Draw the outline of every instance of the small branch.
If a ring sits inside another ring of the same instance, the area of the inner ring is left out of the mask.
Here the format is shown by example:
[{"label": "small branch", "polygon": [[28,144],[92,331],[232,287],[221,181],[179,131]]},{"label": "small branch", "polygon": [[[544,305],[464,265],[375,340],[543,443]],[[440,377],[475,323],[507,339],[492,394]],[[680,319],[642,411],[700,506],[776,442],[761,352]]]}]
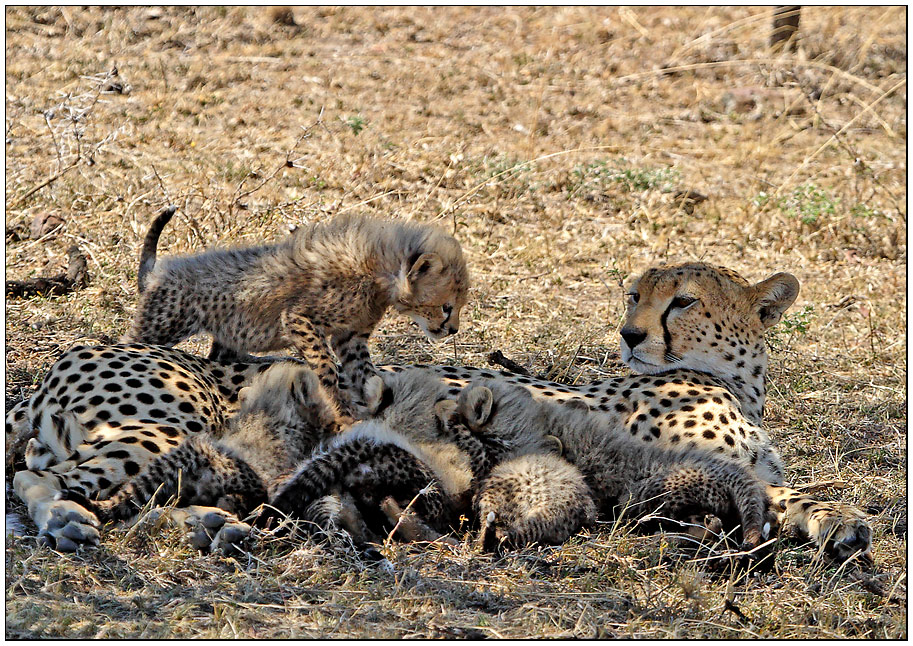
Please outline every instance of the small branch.
[{"label": "small branch", "polygon": [[49,296],[65,294],[85,287],[89,281],[86,259],[77,246],[73,245],[69,249],[69,265],[66,273],[51,277],[39,277],[22,281],[6,281],[6,297],[11,298],[25,298],[37,295]]},{"label": "small branch", "polygon": [[67,167],[61,170],[29,190],[22,196],[9,205],[7,209],[14,209],[20,205],[40,190],[44,188],[52,183],[77,166],[82,159],[78,157],[75,161]]},{"label": "small branch", "polygon": [[531,377],[531,373],[522,366],[504,356],[500,350],[497,350],[488,354],[487,359],[490,364],[503,367],[513,373]]}]

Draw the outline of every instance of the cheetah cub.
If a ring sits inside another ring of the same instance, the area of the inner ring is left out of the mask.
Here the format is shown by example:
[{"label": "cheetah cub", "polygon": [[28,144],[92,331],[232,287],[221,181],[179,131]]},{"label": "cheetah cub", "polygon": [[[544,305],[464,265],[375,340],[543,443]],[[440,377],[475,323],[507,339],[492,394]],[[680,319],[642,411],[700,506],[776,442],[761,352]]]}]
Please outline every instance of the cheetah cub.
[{"label": "cheetah cub", "polygon": [[457,444],[471,455],[473,476],[473,508],[480,525],[478,546],[485,551],[499,550],[503,547],[519,548],[532,543],[559,544],[583,528],[591,527],[596,520],[597,512],[592,493],[581,472],[574,466],[550,451],[561,446],[555,436],[526,432],[519,426],[493,424],[493,406],[522,408],[532,401],[526,389],[503,389],[499,402],[495,403],[491,388],[471,385],[463,389],[452,411],[444,419]]},{"label": "cheetah cub", "polygon": [[[771,520],[766,513],[769,503],[764,484],[741,464],[698,453],[675,453],[656,447],[644,445],[614,433],[604,419],[578,407],[536,400],[522,387],[487,380],[480,385],[470,385],[461,397],[467,403],[458,409],[458,419],[490,445],[509,445],[514,437],[526,434],[557,437],[563,447],[564,455],[582,473],[599,511],[616,516],[620,513],[637,518],[671,517],[674,521],[690,521],[704,513],[718,517],[731,526],[740,524],[745,548],[755,548],[769,535]],[[556,503],[570,498],[580,511],[589,508],[585,490],[577,488],[574,496],[563,490],[555,491]],[[530,497],[521,480],[515,478],[513,497]],[[539,520],[531,515],[524,522],[535,523]],[[554,514],[566,513],[566,508],[553,510]]]},{"label": "cheetah cub", "polygon": [[460,392],[435,379],[431,379],[419,368],[370,377],[365,389],[366,405],[373,418],[360,422],[326,442],[324,446],[299,466],[298,470],[278,488],[269,505],[290,516],[300,516],[309,505],[335,488],[350,492],[356,499],[373,507],[383,509],[389,520],[395,522],[402,508],[414,499],[417,518],[413,521],[413,540],[436,540],[467,505],[471,495],[472,459],[481,452],[472,448],[471,453],[462,449],[442,423],[442,411],[453,405],[452,398]]},{"label": "cheetah cub", "polygon": [[389,307],[411,317],[432,341],[458,332],[460,312],[467,299],[469,275],[459,242],[439,228],[428,224],[347,215],[298,228],[285,241],[257,247],[219,249],[156,261],[156,248],[161,232],[175,211],[169,208],[156,218],[146,235],[138,272],[139,303],[132,327],[125,340],[171,346],[199,332],[211,333],[214,342],[210,358],[293,347],[316,372],[345,415],[351,413],[348,402],[340,397],[333,347],[355,394],[360,395],[367,377],[376,373],[365,342]]},{"label": "cheetah cub", "polygon": [[193,505],[212,506],[243,517],[268,500],[269,491],[324,439],[337,433],[340,427],[333,404],[313,371],[301,365],[282,363],[270,367],[239,391],[240,412],[231,419],[225,435],[220,440],[208,435],[192,436],[177,447],[146,465],[137,475],[108,500],[90,502],[100,520],[125,520],[133,517],[149,501],[159,506],[174,498],[180,506]]}]

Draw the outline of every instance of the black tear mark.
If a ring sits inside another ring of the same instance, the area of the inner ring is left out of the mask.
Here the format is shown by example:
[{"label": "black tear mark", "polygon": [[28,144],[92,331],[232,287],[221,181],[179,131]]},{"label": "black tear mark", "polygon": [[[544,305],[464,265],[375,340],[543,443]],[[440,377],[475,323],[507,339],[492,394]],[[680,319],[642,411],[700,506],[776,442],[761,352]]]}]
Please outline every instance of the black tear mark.
[{"label": "black tear mark", "polygon": [[664,350],[664,356],[671,356],[672,352],[671,346],[672,338],[667,326],[667,318],[673,306],[670,304],[661,316],[661,324],[663,331],[663,338],[665,347]]}]

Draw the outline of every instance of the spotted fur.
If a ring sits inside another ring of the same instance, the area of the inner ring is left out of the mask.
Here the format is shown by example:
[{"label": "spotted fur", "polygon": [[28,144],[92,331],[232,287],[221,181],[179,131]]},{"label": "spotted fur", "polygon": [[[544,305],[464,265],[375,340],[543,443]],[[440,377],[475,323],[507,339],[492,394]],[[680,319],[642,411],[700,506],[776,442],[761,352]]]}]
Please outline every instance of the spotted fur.
[{"label": "spotted fur", "polygon": [[425,224],[348,215],[298,228],[289,238],[278,243],[256,247],[211,250],[204,253],[155,261],[157,237],[174,211],[166,211],[154,221],[147,236],[140,264],[140,298],[133,324],[124,340],[170,346],[200,332],[210,333],[215,340],[210,358],[293,347],[313,368],[345,412],[349,412],[348,400],[340,396],[333,347],[357,394],[374,371],[366,341],[388,308],[409,315],[434,341],[458,331],[460,311],[466,301],[469,279],[459,242],[439,228]]},{"label": "spotted fur", "polygon": [[250,384],[239,391],[241,406],[239,413],[229,420],[227,431],[220,440],[207,435],[190,436],[178,447],[153,460],[110,499],[96,502],[93,510],[102,521],[128,519],[149,502],[158,507],[173,498],[178,505],[202,505],[216,507],[243,518],[267,500],[267,493],[322,441],[336,434],[340,427],[333,405],[314,372],[304,366],[291,363],[277,363],[255,377]]},{"label": "spotted fur", "polygon": [[[627,314],[622,342],[622,356],[638,373],[587,385],[567,385],[506,372],[453,366],[426,366],[413,368],[439,380],[453,400],[471,381],[489,379],[525,387],[537,399],[582,403],[607,420],[608,428],[630,437],[635,446],[661,446],[669,451],[709,453],[726,460],[743,461],[764,481],[782,527],[800,532],[841,560],[857,552],[869,554],[872,532],[862,511],[841,502],[823,502],[786,486],[782,461],[762,425],[767,358],[762,335],[795,300],[794,278],[780,274],[753,285],[729,270],[699,263],[653,268],[632,283]],[[12,408],[7,415],[7,461],[12,465],[25,447],[30,468],[18,472],[13,484],[40,530],[62,539],[65,527],[77,544],[97,540],[96,519],[83,508],[54,498],[63,487],[78,486],[90,497],[105,497],[150,459],[180,443],[185,435],[205,431],[219,434],[226,418],[237,410],[237,391],[268,363],[209,361],[166,348],[121,345],[71,349],[53,366],[31,399]],[[404,368],[381,367],[384,378]],[[78,460],[67,460],[78,446]]]},{"label": "spotted fur", "polygon": [[[460,397],[455,419],[483,438],[481,443],[499,448],[516,446],[518,437],[558,438],[566,457],[576,468],[552,461],[540,461],[510,470],[501,465],[501,481],[497,487],[484,480],[480,497],[480,517],[486,529],[496,523],[499,514],[511,518],[508,532],[523,537],[541,532],[565,537],[580,528],[593,504],[610,519],[625,511],[637,517],[653,513],[682,521],[702,512],[740,521],[748,548],[757,547],[765,536],[765,512],[768,506],[764,485],[742,465],[703,453],[680,453],[652,445],[641,445],[626,434],[616,433],[604,416],[591,415],[585,408],[534,400],[527,390],[492,380],[468,386]],[[514,511],[513,499],[533,501],[524,512]],[[548,468],[554,468],[555,490],[550,492]],[[574,472],[583,476],[574,479]],[[554,504],[547,498],[554,495]]]}]

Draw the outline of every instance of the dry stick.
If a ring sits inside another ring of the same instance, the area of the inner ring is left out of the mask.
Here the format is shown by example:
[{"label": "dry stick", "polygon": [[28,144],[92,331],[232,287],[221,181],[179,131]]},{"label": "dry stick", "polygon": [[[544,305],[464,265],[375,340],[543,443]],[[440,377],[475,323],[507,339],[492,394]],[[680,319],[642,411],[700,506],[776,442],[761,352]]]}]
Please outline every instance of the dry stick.
[{"label": "dry stick", "polygon": [[301,141],[310,135],[310,131],[316,126],[322,123],[322,115],[323,109],[322,109],[317,121],[306,128],[296,140],[292,147],[286,154],[286,160],[280,165],[269,175],[254,187],[243,192],[241,190],[249,175],[242,179],[237,188],[236,192],[229,205],[229,215],[233,212],[234,205],[243,198],[257,191],[277,176],[284,168],[291,167],[295,167],[295,161],[292,157]]},{"label": "dry stick", "polygon": [[441,174],[436,184],[431,190],[427,192],[424,198],[411,212],[406,219],[408,220],[412,220],[414,216],[426,203],[441,184],[447,172],[453,165],[453,158],[451,157],[447,167]]},{"label": "dry stick", "polygon": [[67,167],[61,170],[29,190],[23,195],[7,207],[9,210],[14,209],[40,190],[49,185],[77,166],[80,162],[81,158],[77,157],[76,161]]},{"label": "dry stick", "polygon": [[531,376],[530,372],[522,366],[504,356],[500,350],[493,351],[486,357],[489,363],[503,367],[509,371],[518,374],[526,376]]},{"label": "dry stick", "polygon": [[828,146],[861,117],[869,111],[876,105],[906,83],[906,79],[903,79],[866,106],[863,110],[858,113],[838,131],[832,134],[830,138],[813,153],[806,158],[780,186],[773,195],[778,197],[785,186],[789,184],[797,174],[824,150]]},{"label": "dry stick", "polygon": [[392,189],[376,195],[372,197],[361,201],[355,204],[342,208],[337,211],[337,214],[340,214],[350,210],[352,210],[364,205],[382,198],[390,194],[398,192],[398,189]]},{"label": "dry stick", "polygon": [[[82,137],[79,133],[77,127],[77,120],[73,117],[71,112],[71,119],[73,123],[74,136],[76,140],[77,148],[77,155],[75,161],[65,168],[60,170],[52,176],[48,178],[31,189],[7,207],[9,209],[14,209],[40,190],[49,185],[77,166],[84,159],[81,142]],[[98,84],[95,94],[88,106],[83,109],[80,116],[85,116],[92,110],[99,100],[105,83],[112,75],[109,71]],[[54,143],[56,149],[58,145],[46,113],[45,118],[51,132]],[[99,148],[107,139],[107,136],[94,149],[93,154],[97,152]],[[59,162],[59,148],[58,151],[58,164]]]},{"label": "dry stick", "polygon": [[383,549],[387,550],[391,541],[393,536],[402,523],[405,517],[410,511],[419,498],[421,496],[431,492],[431,488],[435,486],[433,482],[431,482],[419,491],[413,498],[402,512],[399,517],[396,524],[390,532],[384,542]]}]

